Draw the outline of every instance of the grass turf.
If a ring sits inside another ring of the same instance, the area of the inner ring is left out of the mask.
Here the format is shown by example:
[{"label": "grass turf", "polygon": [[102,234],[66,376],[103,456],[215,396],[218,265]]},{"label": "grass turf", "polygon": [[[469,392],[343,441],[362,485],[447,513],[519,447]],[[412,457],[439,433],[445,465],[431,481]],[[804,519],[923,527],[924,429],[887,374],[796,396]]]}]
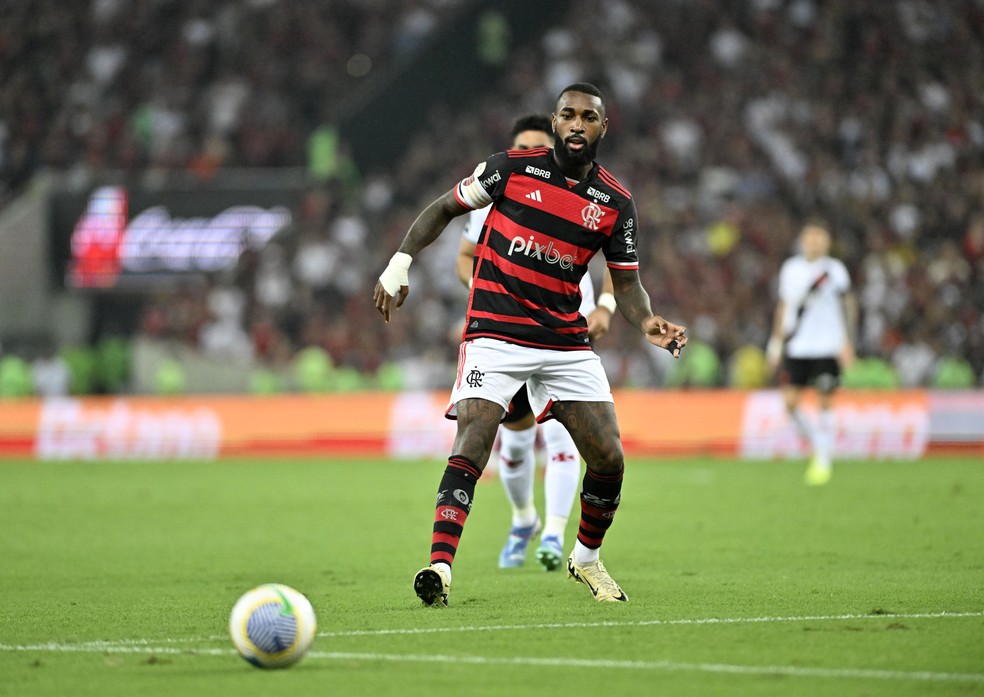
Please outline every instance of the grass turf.
[{"label": "grass turf", "polygon": [[[412,695],[447,690],[470,695],[601,693],[615,695],[867,695],[984,694],[984,466],[968,459],[839,463],[830,485],[805,488],[800,464],[691,459],[628,462],[622,506],[602,553],[608,568],[630,596],[629,604],[595,604],[586,588],[539,569],[531,555],[526,568],[501,572],[495,563],[508,526],[508,509],[498,481],[480,484],[456,564],[450,609],[423,608],[412,594],[411,576],[427,560],[434,495],[442,463],[286,460],[203,463],[0,463],[0,695],[204,695],[335,694]],[[305,592],[318,612],[320,634],[306,660],[287,671],[259,671],[235,656],[225,634],[228,614],[238,595],[253,586],[276,580]]]}]

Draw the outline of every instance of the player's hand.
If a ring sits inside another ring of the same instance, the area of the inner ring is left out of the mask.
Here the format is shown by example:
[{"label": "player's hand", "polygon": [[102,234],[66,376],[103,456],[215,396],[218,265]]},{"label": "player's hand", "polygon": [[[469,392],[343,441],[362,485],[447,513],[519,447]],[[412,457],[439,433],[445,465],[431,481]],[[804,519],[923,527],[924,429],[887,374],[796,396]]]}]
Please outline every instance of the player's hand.
[{"label": "player's hand", "polygon": [[686,327],[669,322],[657,314],[646,319],[642,324],[641,329],[650,343],[670,351],[674,358],[679,358],[681,350],[687,344]]},{"label": "player's hand", "polygon": [[593,342],[605,335],[610,329],[612,315],[606,308],[598,307],[587,316],[588,335]]},{"label": "player's hand", "polygon": [[409,287],[405,285],[401,286],[396,296],[391,296],[383,287],[381,283],[377,281],[373,294],[373,298],[376,308],[383,316],[384,320],[389,323],[392,309],[399,309],[405,300],[409,292]]}]

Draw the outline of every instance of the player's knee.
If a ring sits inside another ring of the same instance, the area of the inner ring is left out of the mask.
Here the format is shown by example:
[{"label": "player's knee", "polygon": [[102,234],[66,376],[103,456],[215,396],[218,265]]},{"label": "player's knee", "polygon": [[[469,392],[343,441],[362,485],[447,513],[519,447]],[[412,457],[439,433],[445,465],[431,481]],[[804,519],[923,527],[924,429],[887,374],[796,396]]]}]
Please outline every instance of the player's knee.
[{"label": "player's knee", "polygon": [[838,377],[830,373],[825,373],[818,376],[815,383],[817,391],[824,396],[830,395],[834,392],[838,385]]},{"label": "player's knee", "polygon": [[600,474],[615,474],[622,470],[624,466],[624,454],[620,443],[616,440],[606,445],[606,447],[597,449],[594,453],[590,461],[585,460],[587,465],[593,471]]}]

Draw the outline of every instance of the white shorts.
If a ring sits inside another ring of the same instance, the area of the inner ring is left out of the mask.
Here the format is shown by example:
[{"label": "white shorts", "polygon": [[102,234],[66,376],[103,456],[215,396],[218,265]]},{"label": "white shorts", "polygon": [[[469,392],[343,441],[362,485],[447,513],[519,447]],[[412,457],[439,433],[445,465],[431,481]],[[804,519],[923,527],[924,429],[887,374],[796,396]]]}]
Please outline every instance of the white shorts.
[{"label": "white shorts", "polygon": [[480,338],[462,343],[460,347],[457,376],[446,414],[448,418],[456,418],[456,405],[460,400],[474,398],[484,399],[501,405],[505,413],[512,398],[522,385],[526,382],[531,407],[539,422],[551,418],[550,407],[556,401],[613,402],[610,385],[598,355],[590,350],[550,350],[521,346],[490,338]]}]

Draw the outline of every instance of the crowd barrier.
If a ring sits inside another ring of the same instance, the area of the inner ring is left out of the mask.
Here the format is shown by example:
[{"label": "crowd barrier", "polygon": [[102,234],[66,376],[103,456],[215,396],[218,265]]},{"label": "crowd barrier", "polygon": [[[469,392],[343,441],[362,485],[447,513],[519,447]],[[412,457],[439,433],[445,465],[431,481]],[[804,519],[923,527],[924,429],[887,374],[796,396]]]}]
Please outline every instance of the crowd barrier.
[{"label": "crowd barrier", "polygon": [[[366,456],[400,458],[447,457],[454,434],[454,422],[445,419],[447,392],[408,392],[269,396],[102,397],[0,402],[0,457],[45,460],[211,458],[234,456]],[[626,390],[614,393],[624,447],[628,456],[657,456],[706,454],[753,459],[800,458],[806,454],[805,444],[788,420],[778,391],[648,391]],[[914,459],[931,452],[984,455],[984,391],[940,392],[919,390],[892,392],[844,392],[839,393],[836,404],[837,450],[840,457]],[[816,401],[808,397],[803,406],[808,418],[816,418]]]}]

